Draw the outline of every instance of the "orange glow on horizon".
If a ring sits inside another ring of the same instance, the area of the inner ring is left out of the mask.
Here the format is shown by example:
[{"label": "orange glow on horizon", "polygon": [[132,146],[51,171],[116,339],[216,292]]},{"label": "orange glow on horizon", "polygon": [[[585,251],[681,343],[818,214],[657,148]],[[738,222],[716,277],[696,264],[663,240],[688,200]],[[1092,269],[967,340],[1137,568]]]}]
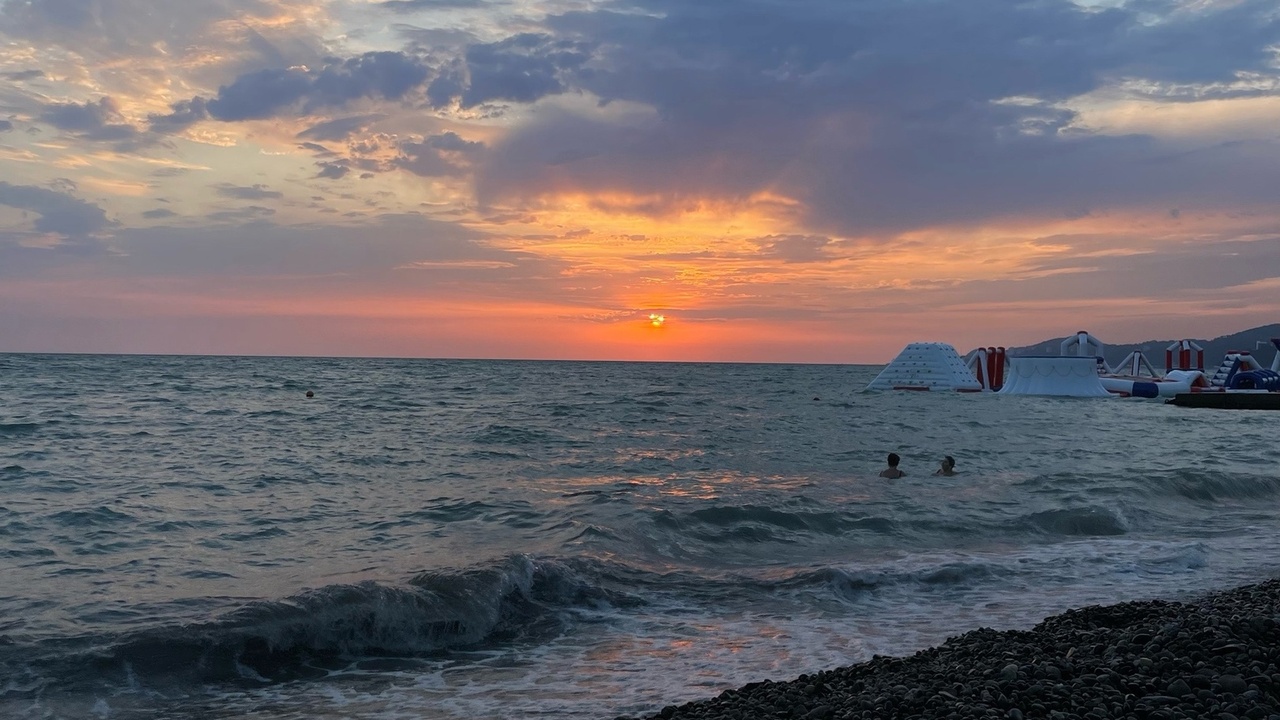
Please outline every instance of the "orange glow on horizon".
[{"label": "orange glow on horizon", "polygon": [[[1173,301],[1112,291],[1111,296],[1034,296],[1022,288],[1059,273],[1083,273],[1115,256],[1157,254],[1229,235],[1234,242],[1269,238],[1255,230],[1272,219],[1261,213],[1225,220],[1189,209],[1178,214],[1152,209],[1089,216],[1079,219],[1018,217],[967,225],[929,227],[882,237],[839,238],[814,235],[794,218],[769,212],[783,204],[769,198],[758,205],[694,203],[686,213],[662,217],[569,208],[529,216],[520,235],[495,222],[483,253],[436,261],[427,251],[360,274],[273,274],[208,277],[94,277],[88,264],[84,275],[0,284],[0,301],[37,307],[47,316],[95,324],[128,322],[140,326],[129,341],[104,334],[107,349],[166,351],[165,335],[203,352],[287,353],[598,360],[886,362],[907,342],[930,340],[953,343],[961,352],[978,345],[1020,345],[1086,327],[1105,339],[1129,340],[1127,327],[1177,327],[1176,335],[1197,335],[1198,328],[1230,322],[1228,330],[1253,324],[1230,299],[1247,293],[1250,319],[1275,311],[1274,291],[1265,285],[1185,292]],[[254,330],[223,336],[218,345],[200,329],[212,324],[237,324]],[[435,284],[453,270],[465,271],[467,279]]]}]

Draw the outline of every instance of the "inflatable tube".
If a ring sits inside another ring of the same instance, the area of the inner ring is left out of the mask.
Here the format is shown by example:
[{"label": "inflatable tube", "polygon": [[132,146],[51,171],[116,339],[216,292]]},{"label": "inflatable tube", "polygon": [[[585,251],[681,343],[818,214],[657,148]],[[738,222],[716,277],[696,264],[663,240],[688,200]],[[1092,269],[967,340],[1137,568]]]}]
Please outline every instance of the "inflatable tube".
[{"label": "inflatable tube", "polygon": [[1142,379],[1111,377],[1103,377],[1099,379],[1103,387],[1112,393],[1142,398],[1172,397],[1180,393],[1187,393],[1191,392],[1193,382],[1189,379],[1167,380],[1156,381],[1151,379]]},{"label": "inflatable tube", "polygon": [[1267,369],[1236,372],[1230,379],[1226,388],[1233,390],[1257,390],[1280,391],[1280,373]]}]

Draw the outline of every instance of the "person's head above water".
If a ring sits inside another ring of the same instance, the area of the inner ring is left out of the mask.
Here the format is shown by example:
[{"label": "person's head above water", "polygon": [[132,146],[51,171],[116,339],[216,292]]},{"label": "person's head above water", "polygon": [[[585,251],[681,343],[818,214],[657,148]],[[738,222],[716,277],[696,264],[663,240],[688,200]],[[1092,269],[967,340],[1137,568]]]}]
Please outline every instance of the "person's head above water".
[{"label": "person's head above water", "polygon": [[940,468],[933,474],[943,476],[950,476],[955,475],[954,469],[955,461],[952,456],[946,455],[941,462]]},{"label": "person's head above water", "polygon": [[894,453],[889,453],[887,459],[888,466],[896,468],[900,462],[900,458],[898,454]]}]

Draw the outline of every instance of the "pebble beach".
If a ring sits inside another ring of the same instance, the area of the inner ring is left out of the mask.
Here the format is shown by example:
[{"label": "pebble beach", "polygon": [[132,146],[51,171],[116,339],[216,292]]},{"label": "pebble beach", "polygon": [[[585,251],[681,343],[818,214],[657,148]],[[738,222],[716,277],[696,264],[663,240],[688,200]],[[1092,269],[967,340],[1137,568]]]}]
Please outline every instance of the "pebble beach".
[{"label": "pebble beach", "polygon": [[1071,610],[1049,618],[1027,631],[995,631],[984,627],[949,639],[943,644],[905,657],[876,657],[867,662],[780,682],[767,680],[724,692],[716,698],[667,707],[650,718],[728,720],[752,718],[800,718],[811,720],[870,718],[1004,718],[1010,720],[1088,718],[1263,720],[1280,720],[1280,578],[1183,602],[1139,601]]}]

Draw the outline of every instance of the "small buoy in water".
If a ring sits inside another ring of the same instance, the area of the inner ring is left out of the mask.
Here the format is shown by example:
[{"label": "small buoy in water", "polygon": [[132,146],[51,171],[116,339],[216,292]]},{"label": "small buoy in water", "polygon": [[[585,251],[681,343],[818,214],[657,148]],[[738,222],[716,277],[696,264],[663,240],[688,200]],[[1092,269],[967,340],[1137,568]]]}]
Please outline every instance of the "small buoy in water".
[{"label": "small buoy in water", "polygon": [[305,395],[308,399],[314,397],[314,392],[310,390],[306,391]]},{"label": "small buoy in water", "polygon": [[813,399],[813,401],[818,401],[821,399],[817,396],[816,395]]}]

